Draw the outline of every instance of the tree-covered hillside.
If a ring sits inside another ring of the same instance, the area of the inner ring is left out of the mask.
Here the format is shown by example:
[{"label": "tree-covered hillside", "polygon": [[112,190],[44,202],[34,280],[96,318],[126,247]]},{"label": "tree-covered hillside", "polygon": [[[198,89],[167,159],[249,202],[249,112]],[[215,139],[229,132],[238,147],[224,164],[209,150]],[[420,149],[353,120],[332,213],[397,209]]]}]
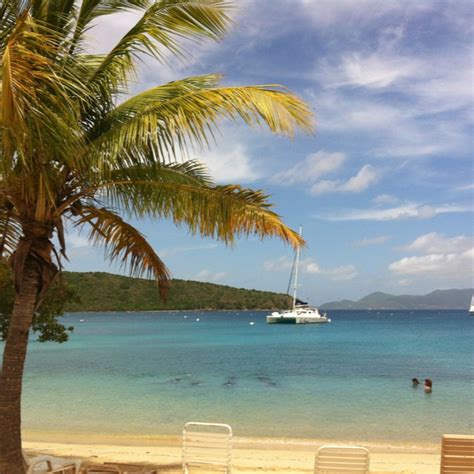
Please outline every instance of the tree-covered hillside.
[{"label": "tree-covered hillside", "polygon": [[290,303],[289,297],[285,295],[262,291],[242,289],[202,282],[179,280],[172,280],[166,305],[160,300],[156,282],[106,273],[96,272],[79,273],[73,272],[66,272],[63,277],[82,301],[70,303],[66,306],[66,311],[121,311],[144,310],[179,310],[202,309],[260,309],[287,308]]}]

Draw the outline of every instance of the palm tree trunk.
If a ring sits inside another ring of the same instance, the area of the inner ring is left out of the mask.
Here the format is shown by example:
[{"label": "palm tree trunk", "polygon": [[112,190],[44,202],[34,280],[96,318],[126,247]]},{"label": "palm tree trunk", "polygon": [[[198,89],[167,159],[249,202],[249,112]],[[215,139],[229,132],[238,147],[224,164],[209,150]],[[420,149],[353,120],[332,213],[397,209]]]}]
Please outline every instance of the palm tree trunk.
[{"label": "palm tree trunk", "polygon": [[21,423],[21,401],[23,373],[27,349],[29,331],[34,314],[40,282],[40,276],[37,263],[30,256],[25,263],[21,287],[16,293],[7,338],[4,349],[2,371],[0,375],[0,474],[24,474],[25,470],[22,454]]}]

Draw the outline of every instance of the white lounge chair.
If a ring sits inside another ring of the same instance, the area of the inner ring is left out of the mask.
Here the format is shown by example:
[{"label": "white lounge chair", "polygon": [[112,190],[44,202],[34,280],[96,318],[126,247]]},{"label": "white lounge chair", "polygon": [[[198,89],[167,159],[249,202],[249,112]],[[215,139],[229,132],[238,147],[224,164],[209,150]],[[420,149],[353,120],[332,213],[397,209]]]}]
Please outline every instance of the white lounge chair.
[{"label": "white lounge chair", "polygon": [[343,474],[350,473],[365,474],[369,472],[369,452],[366,448],[355,446],[328,446],[321,446],[316,453],[314,472],[318,474],[336,474],[334,473]]},{"label": "white lounge chair", "polygon": [[190,466],[205,466],[214,468],[218,468],[227,474],[231,474],[231,462],[232,438],[233,434],[230,426],[226,424],[191,422],[184,424],[183,433],[183,440],[182,461],[183,473],[188,474]]},{"label": "white lounge chair", "polygon": [[29,458],[23,450],[23,456],[25,464],[27,468],[27,474],[80,474],[81,462],[80,460],[72,460],[45,455],[41,455]]},{"label": "white lounge chair", "polygon": [[474,473],[474,435],[459,435],[445,434],[442,438],[441,460],[440,471],[441,474],[463,473]]}]

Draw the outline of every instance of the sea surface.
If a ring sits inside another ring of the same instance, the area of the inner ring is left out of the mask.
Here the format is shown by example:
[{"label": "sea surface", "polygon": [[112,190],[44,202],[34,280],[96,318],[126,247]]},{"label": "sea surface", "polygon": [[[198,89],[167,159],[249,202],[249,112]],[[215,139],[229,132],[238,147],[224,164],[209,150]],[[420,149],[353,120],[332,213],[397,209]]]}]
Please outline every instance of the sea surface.
[{"label": "sea surface", "polygon": [[[77,313],[64,316],[63,322],[76,328],[66,344],[40,343],[32,338],[28,353],[23,402],[23,427],[25,431],[110,434],[122,436],[180,434],[183,424],[190,420],[230,423],[236,436],[259,436],[395,442],[438,442],[442,433],[474,433],[474,318],[463,311],[331,311],[332,323],[317,325],[265,325],[265,312],[147,312]],[[433,394],[424,394],[423,387],[411,388],[412,377],[433,379]]]}]

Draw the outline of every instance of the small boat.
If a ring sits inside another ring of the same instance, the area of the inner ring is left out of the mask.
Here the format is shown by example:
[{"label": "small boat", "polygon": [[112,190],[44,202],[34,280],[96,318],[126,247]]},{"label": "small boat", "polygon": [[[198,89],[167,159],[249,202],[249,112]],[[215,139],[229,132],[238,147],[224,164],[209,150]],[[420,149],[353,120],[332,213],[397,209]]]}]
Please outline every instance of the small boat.
[{"label": "small boat", "polygon": [[469,312],[470,315],[474,315],[474,296],[472,296],[471,301]]},{"label": "small boat", "polygon": [[321,314],[318,308],[309,306],[305,304],[300,304],[298,305],[294,305],[292,309],[279,312],[274,312],[266,317],[266,322],[269,324],[303,324],[326,323],[331,322],[331,319],[325,313]]},{"label": "small boat", "polygon": [[[293,301],[292,308],[288,310],[284,310],[279,312],[275,311],[266,317],[266,322],[269,324],[304,324],[325,323],[332,322],[325,313],[321,314],[318,308],[310,306],[306,303],[302,302],[297,299],[298,275],[299,260],[300,254],[300,249],[298,248],[295,254],[295,259],[292,272],[290,278],[289,289],[293,279]],[[300,227],[299,232],[300,237],[302,234],[302,227]]]}]

